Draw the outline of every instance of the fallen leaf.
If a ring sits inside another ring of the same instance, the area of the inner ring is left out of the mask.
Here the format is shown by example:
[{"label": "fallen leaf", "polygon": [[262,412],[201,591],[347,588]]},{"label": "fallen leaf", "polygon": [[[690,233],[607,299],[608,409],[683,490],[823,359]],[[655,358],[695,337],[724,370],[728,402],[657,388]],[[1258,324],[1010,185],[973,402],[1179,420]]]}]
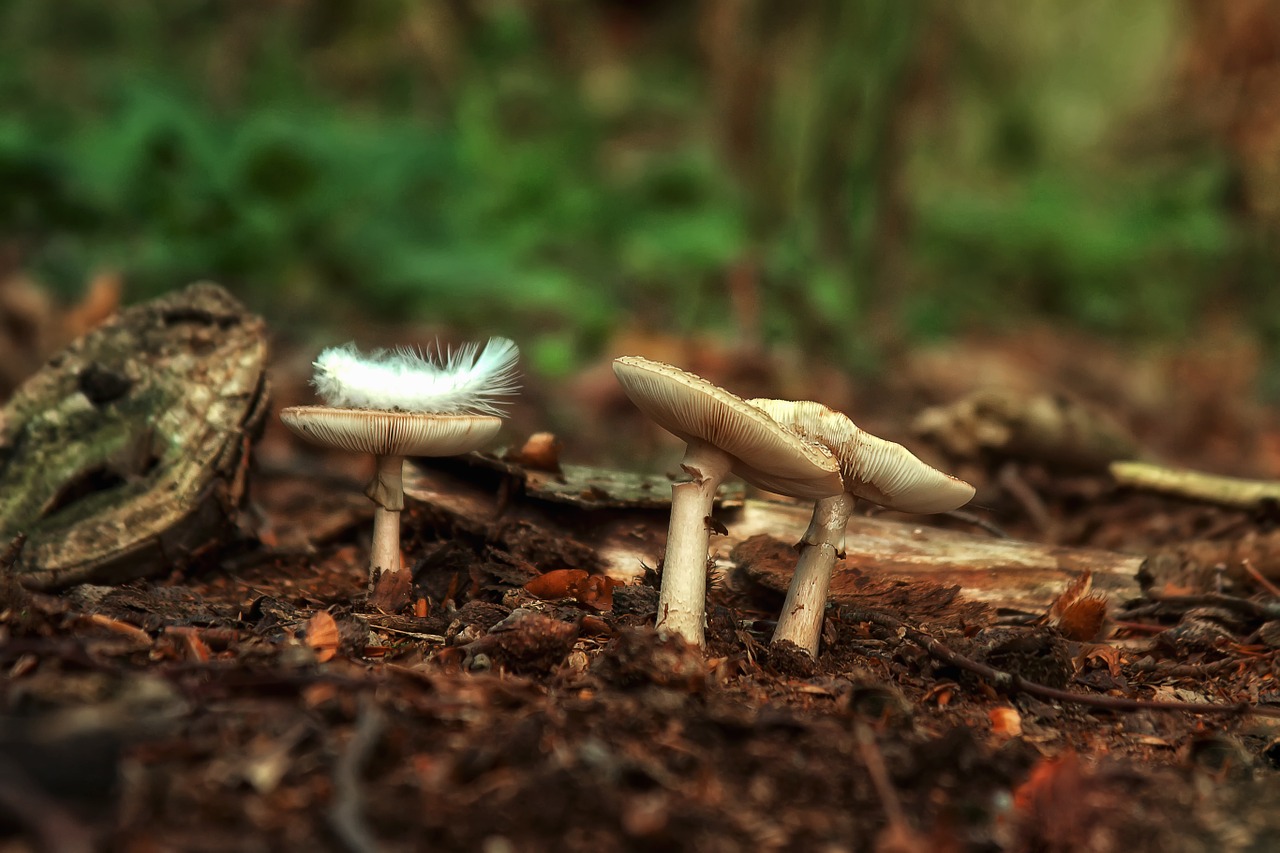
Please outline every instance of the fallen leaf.
[{"label": "fallen leaf", "polygon": [[575,597],[580,584],[588,579],[588,572],[578,569],[562,569],[551,571],[532,579],[523,586],[525,590],[536,597],[545,600],[552,600]]},{"label": "fallen leaf", "polygon": [[[1023,832],[1035,841],[1028,849],[1084,849],[1085,845],[1075,843],[1088,840],[1088,827],[1090,778],[1074,752],[1066,752],[1060,756],[1043,760],[1033,768],[1025,781],[1013,791],[1014,807]],[[1046,839],[1052,840],[1056,846],[1051,848],[1042,842]]]},{"label": "fallen leaf", "polygon": [[1103,644],[1085,645],[1082,654],[1079,659],[1081,664],[1096,661],[1103,662],[1112,678],[1118,678],[1121,674],[1121,662],[1119,649]]},{"label": "fallen leaf", "polygon": [[612,610],[613,604],[613,589],[621,583],[604,575],[593,575],[585,578],[577,584],[575,591],[575,597],[583,604],[600,611]]},{"label": "fallen leaf", "polygon": [[920,701],[925,702],[932,701],[936,703],[938,707],[946,707],[949,703],[954,694],[956,685],[951,683],[941,683],[935,685],[927,691]]},{"label": "fallen leaf", "polygon": [[80,337],[102,323],[119,309],[122,292],[122,278],[118,272],[106,271],[93,275],[80,302],[68,310],[64,318],[65,335],[69,339]]},{"label": "fallen leaf", "polygon": [[1022,735],[1021,717],[1019,713],[1014,707],[994,707],[988,715],[994,733],[1008,737],[1017,737]]},{"label": "fallen leaf", "polygon": [[612,636],[614,632],[607,622],[596,616],[584,615],[580,624],[580,632],[582,636],[592,636],[597,637]]},{"label": "fallen leaf", "polygon": [[877,835],[873,845],[874,853],[927,853],[938,849],[933,840],[919,833],[902,823],[892,823]]},{"label": "fallen leaf", "polygon": [[332,659],[336,654],[339,643],[338,627],[333,617],[327,611],[316,611],[308,622],[306,632],[306,643],[314,652],[319,662],[325,662]]},{"label": "fallen leaf", "polygon": [[189,656],[193,659],[202,662],[207,662],[212,657],[212,653],[209,647],[200,637],[193,633],[187,633],[182,636]]},{"label": "fallen leaf", "polygon": [[147,632],[135,625],[100,614],[92,614],[89,619],[93,624],[104,628],[134,641],[138,646],[153,646],[153,640]]},{"label": "fallen leaf", "polygon": [[369,601],[371,605],[384,613],[398,613],[409,603],[412,581],[412,573],[406,570],[392,572],[386,571],[381,572],[375,582]]},{"label": "fallen leaf", "polygon": [[531,435],[519,450],[508,453],[504,458],[527,469],[557,473],[561,470],[559,461],[561,442],[552,432],[539,432]]},{"label": "fallen leaf", "polygon": [[1052,620],[1060,617],[1062,610],[1069,606],[1090,592],[1092,583],[1092,572],[1086,568],[1078,578],[1067,586],[1050,607],[1048,617]]},{"label": "fallen leaf", "polygon": [[1057,629],[1068,639],[1083,642],[1088,642],[1098,638],[1106,621],[1107,602],[1104,596],[1090,593],[1092,581],[1090,570],[1085,570],[1050,606],[1046,622]]}]

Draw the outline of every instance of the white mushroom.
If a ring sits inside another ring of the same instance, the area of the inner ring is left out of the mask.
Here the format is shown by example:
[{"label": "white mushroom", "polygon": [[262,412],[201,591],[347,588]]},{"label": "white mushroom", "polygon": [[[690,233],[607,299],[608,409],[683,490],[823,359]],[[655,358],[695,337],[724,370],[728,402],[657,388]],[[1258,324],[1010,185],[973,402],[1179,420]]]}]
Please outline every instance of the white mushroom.
[{"label": "white mushroom", "polygon": [[752,483],[775,492],[816,500],[840,493],[843,487],[836,462],[828,451],[795,435],[759,409],[702,378],[664,363],[632,356],[615,359],[614,372],[630,399],[652,420],[688,443],[681,468],[691,479],[673,484],[671,513],[656,625],[700,646],[704,644],[705,595],[710,516],[717,487],[730,472]]},{"label": "white mushroom", "polygon": [[904,447],[861,430],[847,416],[816,402],[754,399],[750,403],[799,436],[827,447],[838,461],[845,491],[816,502],[811,523],[800,543],[800,556],[772,642],[788,640],[815,657],[818,649],[825,606],[836,559],[844,550],[845,529],[855,498],[862,498],[888,508],[906,512],[927,513],[951,511],[968,502],[974,494],[973,486],[925,464]]},{"label": "white mushroom", "polygon": [[369,580],[375,581],[380,572],[400,572],[400,514],[404,506],[402,473],[405,456],[453,456],[479,449],[493,440],[502,424],[494,397],[515,393],[514,373],[518,350],[512,341],[494,337],[482,351],[472,344],[442,357],[439,364],[409,349],[363,357],[351,347],[329,348],[316,361],[315,385],[329,406],[292,406],[281,411],[281,420],[297,435],[317,445],[373,454],[377,471],[364,492],[376,503]]}]

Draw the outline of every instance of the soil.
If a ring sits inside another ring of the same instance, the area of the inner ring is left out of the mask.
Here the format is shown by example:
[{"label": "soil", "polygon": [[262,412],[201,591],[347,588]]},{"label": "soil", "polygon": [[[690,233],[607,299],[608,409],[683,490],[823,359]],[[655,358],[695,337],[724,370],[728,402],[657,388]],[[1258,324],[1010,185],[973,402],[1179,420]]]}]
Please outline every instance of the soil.
[{"label": "soil", "polygon": [[[710,589],[708,647],[703,651],[654,633],[657,571],[626,587],[568,577],[564,599],[539,599],[525,585],[561,568],[599,575],[582,536],[606,511],[615,525],[626,507],[543,506],[549,525],[463,527],[439,506],[411,500],[404,514],[404,553],[414,577],[407,608],[387,614],[369,604],[367,568],[371,505],[361,494],[362,463],[301,448],[273,423],[259,446],[242,538],[167,576],[111,587],[81,585],[54,595],[0,583],[0,846],[4,851],[557,850],[1191,851],[1280,849],[1280,619],[1266,590],[1237,569],[1150,578],[1151,599],[1109,602],[1105,629],[1085,640],[1054,620],[1016,618],[962,598],[952,586],[869,577],[853,603],[831,606],[818,659],[768,642],[782,597],[741,571],[717,571]],[[1020,538],[1154,553],[1186,542],[1261,542],[1277,528],[1275,508],[1227,509],[1114,489],[1103,473],[1064,473],[1022,461],[1017,475],[1042,505],[1034,511],[996,485],[999,466],[981,462],[980,513]],[[1274,474],[1274,413],[1257,406],[1194,446],[1183,444],[1183,417],[1149,421],[1139,438],[1174,460],[1203,465],[1224,458],[1220,438],[1248,434],[1247,466]],[[1029,682],[1086,697],[1137,700],[1138,708],[1098,707],[1020,689]],[[612,400],[597,400],[601,416],[577,446],[590,447],[627,413]],[[662,535],[665,515],[637,508],[631,520],[641,540]],[[1176,701],[1230,706],[1199,714],[1161,708]],[[276,379],[285,403],[306,395],[299,380]],[[1179,390],[1211,395],[1215,383],[1192,376]],[[904,413],[922,399],[896,390]],[[920,521],[960,529],[969,522],[945,518]],[[983,677],[981,665],[1017,678]],[[893,420],[892,405],[872,417]]]}]

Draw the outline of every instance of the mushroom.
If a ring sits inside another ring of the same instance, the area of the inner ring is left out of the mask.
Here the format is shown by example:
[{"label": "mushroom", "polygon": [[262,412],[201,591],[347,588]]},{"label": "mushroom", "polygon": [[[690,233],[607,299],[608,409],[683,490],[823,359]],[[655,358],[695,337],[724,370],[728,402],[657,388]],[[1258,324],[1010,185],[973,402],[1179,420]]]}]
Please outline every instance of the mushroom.
[{"label": "mushroom", "polygon": [[742,399],[693,374],[667,364],[633,356],[617,358],[612,365],[618,379],[631,401],[656,423],[688,443],[681,467],[690,479],[673,484],[671,513],[658,607],[657,626],[703,646],[707,562],[713,497],[721,481],[732,472],[760,488],[796,497],[817,500],[839,494],[843,487],[836,462],[825,448],[806,441]]},{"label": "mushroom", "polygon": [[433,360],[411,350],[380,351],[367,358],[350,346],[325,350],[316,360],[314,384],[326,404],[283,408],[280,418],[292,432],[317,445],[374,455],[377,470],[364,492],[375,502],[374,529],[370,563],[371,585],[381,572],[400,572],[400,514],[404,506],[402,473],[405,456],[453,456],[481,448],[494,438],[502,423],[495,397],[514,393],[517,346],[509,340],[494,337],[482,351],[473,343]]},{"label": "mushroom", "polygon": [[847,416],[816,402],[755,399],[747,401],[796,434],[827,447],[838,461],[845,491],[817,501],[810,524],[799,544],[800,556],[772,641],[788,640],[812,656],[817,655],[825,606],[836,558],[843,553],[845,529],[856,498],[862,498],[893,510],[920,513],[946,512],[960,507],[973,497],[975,488],[922,462],[902,445],[874,436],[857,427]]}]

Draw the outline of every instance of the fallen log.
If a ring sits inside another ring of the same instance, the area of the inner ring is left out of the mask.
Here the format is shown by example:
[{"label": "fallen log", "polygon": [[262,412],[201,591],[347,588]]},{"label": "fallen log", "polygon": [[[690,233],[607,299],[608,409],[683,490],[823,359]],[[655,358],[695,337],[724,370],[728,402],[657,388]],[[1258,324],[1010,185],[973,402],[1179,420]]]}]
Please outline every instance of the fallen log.
[{"label": "fallen log", "polygon": [[[965,597],[1007,612],[1043,613],[1064,589],[1086,570],[1093,574],[1093,589],[1116,602],[1141,596],[1137,575],[1145,560],[1142,556],[1092,549],[1082,549],[979,536],[928,526],[866,517],[853,517],[846,528],[846,556],[837,563],[830,591],[832,601],[852,601],[862,577],[869,575],[958,587]],[[729,523],[730,536],[716,541],[716,556],[729,561],[737,544],[761,533],[788,543],[797,542],[809,523],[810,508],[748,499],[736,519]],[[754,581],[783,593],[788,587],[795,561],[793,554],[783,558],[758,559],[743,567]]]},{"label": "fallen log", "polygon": [[[1093,589],[1116,601],[1141,596],[1137,575],[1144,557],[1093,549],[1078,549],[970,535],[939,528],[857,516],[847,524],[846,557],[838,563],[831,590],[834,601],[853,595],[857,577],[866,573],[959,588],[964,596],[1008,612],[1043,613],[1067,585],[1088,569],[1093,575]],[[548,568],[581,567],[629,583],[660,561],[664,548],[668,516],[651,490],[645,490],[644,501],[631,508],[625,499],[607,499],[612,472],[591,469],[599,509],[566,506],[555,496],[540,497],[536,488],[500,486],[496,472],[433,462],[429,466],[406,466],[405,491],[409,499],[426,503],[448,523],[473,534],[500,541],[523,527],[540,527],[558,534],[557,547],[565,551],[565,562]],[[762,533],[788,544],[797,542],[810,522],[811,506],[749,499],[730,502],[716,510],[716,519],[726,525],[728,535],[712,537],[712,556],[721,567],[736,565],[731,555],[740,543]],[[785,592],[795,563],[793,551],[783,557],[743,567],[753,579],[770,588]],[[519,467],[509,466],[501,475],[520,478]]]}]

